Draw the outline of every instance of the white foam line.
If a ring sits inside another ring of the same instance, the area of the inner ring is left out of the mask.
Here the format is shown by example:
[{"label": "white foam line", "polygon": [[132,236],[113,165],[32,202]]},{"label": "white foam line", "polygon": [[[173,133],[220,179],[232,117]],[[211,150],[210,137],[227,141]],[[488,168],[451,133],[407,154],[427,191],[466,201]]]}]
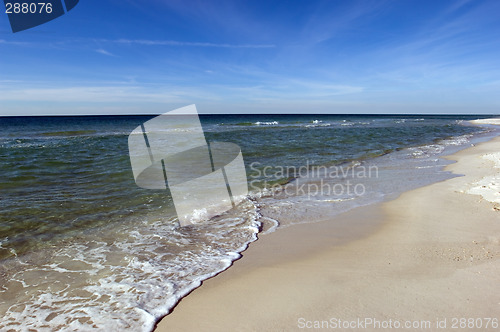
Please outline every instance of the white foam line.
[{"label": "white foam line", "polygon": [[274,232],[280,225],[279,221],[275,219],[268,217],[260,217],[270,221],[273,223],[273,226],[269,228],[269,229],[264,232],[260,233],[263,234],[268,234]]}]

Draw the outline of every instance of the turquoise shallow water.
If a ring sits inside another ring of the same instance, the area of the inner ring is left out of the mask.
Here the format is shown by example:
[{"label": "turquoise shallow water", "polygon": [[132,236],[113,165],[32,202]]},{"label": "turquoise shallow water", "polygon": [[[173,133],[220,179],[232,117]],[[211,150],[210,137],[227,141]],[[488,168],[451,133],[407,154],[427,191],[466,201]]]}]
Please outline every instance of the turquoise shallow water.
[{"label": "turquoise shallow water", "polygon": [[[199,226],[179,228],[169,191],[141,189],[135,185],[128,155],[127,137],[132,130],[154,116],[111,116],[107,117],[54,117],[0,118],[0,300],[1,329],[21,327],[49,330],[72,328],[88,330],[133,328],[146,331],[183,296],[201,281],[227,267],[256,236],[262,223],[261,203],[279,208],[290,205],[321,204],[301,197],[263,197],[254,194],[238,208]],[[465,120],[478,117],[436,116],[264,115],[200,116],[208,141],[234,142],[240,146],[253,189],[294,180],[301,175],[289,172],[284,176],[279,170],[304,167],[345,165],[353,162],[380,166],[382,179],[393,177],[390,165],[400,169],[409,168],[414,180],[403,183],[359,179],[367,189],[366,193],[353,197],[323,195],[321,201],[329,201],[328,205],[315,205],[318,210],[338,212],[386,198],[403,190],[446,178],[438,169],[437,157],[449,150],[462,148],[486,134],[489,129],[468,125]],[[272,218],[277,224],[287,224],[275,213]]]}]

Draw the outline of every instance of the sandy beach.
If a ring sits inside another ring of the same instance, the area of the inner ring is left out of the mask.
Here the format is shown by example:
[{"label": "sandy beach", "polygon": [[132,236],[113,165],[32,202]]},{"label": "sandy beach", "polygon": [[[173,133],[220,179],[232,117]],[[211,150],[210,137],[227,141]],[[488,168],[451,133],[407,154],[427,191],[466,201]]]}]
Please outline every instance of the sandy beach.
[{"label": "sandy beach", "polygon": [[[446,157],[457,162],[446,167],[449,171],[464,175],[404,193],[395,200],[353,210],[340,216],[333,222],[327,220],[316,223],[296,225],[259,237],[232,267],[204,283],[181,301],[157,326],[156,331],[275,331],[308,330],[312,328],[366,330],[410,327],[431,330],[479,327],[483,330],[497,330],[500,312],[500,212],[491,191],[495,184],[484,184],[484,179],[494,179],[499,172],[492,158],[484,157],[500,152],[500,137]],[[481,188],[485,189],[485,199],[481,195]]]}]

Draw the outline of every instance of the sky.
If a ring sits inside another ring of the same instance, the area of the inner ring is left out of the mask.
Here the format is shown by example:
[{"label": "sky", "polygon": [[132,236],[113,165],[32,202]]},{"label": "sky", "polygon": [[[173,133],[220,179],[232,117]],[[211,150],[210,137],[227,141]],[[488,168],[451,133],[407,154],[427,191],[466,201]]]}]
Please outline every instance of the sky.
[{"label": "sky", "polygon": [[157,114],[195,103],[200,113],[314,113],[345,114],[355,113],[444,114],[500,114],[500,1],[455,0],[429,1],[425,0],[365,1],[338,0],[322,1],[286,1],[232,0],[228,1],[140,0],[82,0],[72,11],[50,22],[22,32],[12,33],[6,13],[0,13],[0,115]]}]

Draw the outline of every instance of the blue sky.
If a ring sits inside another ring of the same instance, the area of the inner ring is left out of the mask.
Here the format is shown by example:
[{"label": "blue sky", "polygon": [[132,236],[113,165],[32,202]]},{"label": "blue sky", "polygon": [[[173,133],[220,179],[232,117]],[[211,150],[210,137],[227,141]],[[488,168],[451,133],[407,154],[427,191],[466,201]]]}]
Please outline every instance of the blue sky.
[{"label": "blue sky", "polygon": [[500,1],[406,1],[252,1],[102,0],[98,1],[82,0],[72,11],[53,21],[35,28],[14,34],[10,30],[6,14],[0,12],[0,115],[79,114],[158,114],[195,102],[200,113],[464,113],[475,114],[500,113]]}]

